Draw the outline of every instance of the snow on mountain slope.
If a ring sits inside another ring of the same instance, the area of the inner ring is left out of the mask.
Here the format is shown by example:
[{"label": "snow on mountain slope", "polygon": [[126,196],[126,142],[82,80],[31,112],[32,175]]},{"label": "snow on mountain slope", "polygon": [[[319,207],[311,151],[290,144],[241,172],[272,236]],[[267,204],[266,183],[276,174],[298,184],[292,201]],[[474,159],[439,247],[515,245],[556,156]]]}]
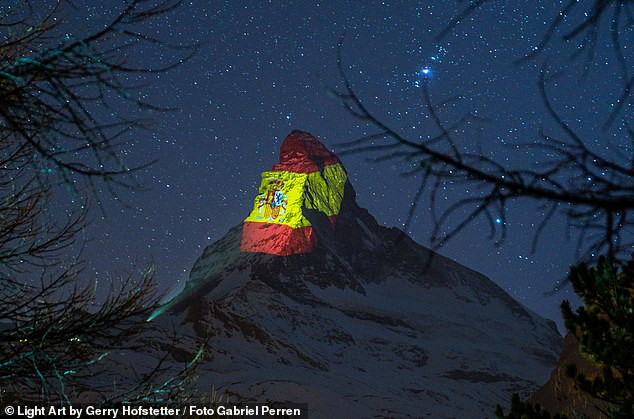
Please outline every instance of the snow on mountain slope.
[{"label": "snow on mountain slope", "polygon": [[[222,238],[207,248],[193,266],[186,288],[166,306],[156,322],[177,324],[184,336],[183,342],[209,334],[210,359],[200,367],[199,387],[225,390],[242,400],[307,402],[312,417],[395,417],[474,418],[491,417],[497,403],[506,404],[513,392],[528,394],[546,382],[559,354],[561,339],[553,322],[543,319],[521,305],[486,277],[415,243],[400,230],[380,226],[367,211],[357,206],[353,187],[347,180],[335,224],[327,213],[303,207],[302,214],[317,238],[309,252],[285,255],[241,251],[243,224],[233,228]],[[264,244],[267,250],[278,244]]]}]

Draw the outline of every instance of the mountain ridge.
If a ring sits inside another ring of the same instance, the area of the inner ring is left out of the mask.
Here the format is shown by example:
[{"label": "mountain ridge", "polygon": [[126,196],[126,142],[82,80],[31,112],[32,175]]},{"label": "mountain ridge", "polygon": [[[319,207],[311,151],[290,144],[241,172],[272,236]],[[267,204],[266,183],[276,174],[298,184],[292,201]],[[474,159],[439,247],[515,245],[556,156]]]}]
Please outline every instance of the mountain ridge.
[{"label": "mountain ridge", "polygon": [[[192,267],[189,280],[182,292],[162,308],[168,314],[160,321],[174,321],[189,340],[209,335],[212,355],[201,372],[201,385],[210,385],[251,401],[275,400],[308,403],[312,415],[324,417],[368,417],[490,417],[497,403],[504,404],[515,391],[527,396],[547,380],[560,352],[561,338],[554,323],[525,308],[485,276],[421,246],[398,229],[381,226],[368,211],[359,207],[350,181],[346,177],[334,224],[327,207],[301,208],[301,228],[311,227],[316,238],[308,249],[282,256],[273,253],[286,253],[276,235],[269,236],[273,243],[258,242],[267,252],[244,251],[244,224],[235,226],[219,240],[207,247]],[[286,192],[277,182],[274,196],[283,199]],[[304,179],[321,185],[318,173]],[[259,197],[273,175],[264,176]],[[262,198],[256,198],[251,217],[258,211]],[[302,193],[327,193],[308,186]],[[272,198],[264,204],[274,206]],[[271,216],[268,222],[280,222]]]}]

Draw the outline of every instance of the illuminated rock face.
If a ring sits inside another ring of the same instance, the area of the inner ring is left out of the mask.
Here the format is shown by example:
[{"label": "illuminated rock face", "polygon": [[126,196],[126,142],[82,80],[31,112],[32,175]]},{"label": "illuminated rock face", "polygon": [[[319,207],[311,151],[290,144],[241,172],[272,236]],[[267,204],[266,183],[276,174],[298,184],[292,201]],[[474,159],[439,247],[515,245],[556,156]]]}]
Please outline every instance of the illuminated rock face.
[{"label": "illuminated rock face", "polygon": [[310,418],[375,417],[490,418],[497,404],[509,400],[514,392],[524,397],[544,384],[557,361],[561,339],[553,323],[537,316],[484,276],[417,244],[401,230],[383,226],[355,200],[355,191],[338,159],[309,134],[294,131],[282,145],[280,163],[264,174],[248,218],[206,247],[192,268],[186,286],[151,317],[168,331],[179,330],[184,353],[196,354],[202,341],[207,341],[211,356],[204,359],[198,384],[200,388],[222,388],[240,400],[263,403],[288,400],[309,405]]},{"label": "illuminated rock face", "polygon": [[271,171],[262,172],[262,181],[251,212],[244,222],[241,243],[241,251],[266,253],[283,256],[300,253],[312,252],[318,238],[309,220],[304,211],[315,211],[328,217],[333,228],[343,200],[344,188],[347,178],[345,171],[337,156],[329,151],[312,135],[301,131],[293,131],[283,142],[280,152],[280,162],[274,165]]}]

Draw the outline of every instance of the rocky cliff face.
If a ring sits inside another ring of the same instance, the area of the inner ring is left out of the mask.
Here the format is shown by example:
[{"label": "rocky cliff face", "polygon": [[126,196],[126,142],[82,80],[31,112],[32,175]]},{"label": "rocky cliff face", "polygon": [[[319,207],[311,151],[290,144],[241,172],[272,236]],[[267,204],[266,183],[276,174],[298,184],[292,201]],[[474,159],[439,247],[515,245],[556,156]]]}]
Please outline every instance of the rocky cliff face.
[{"label": "rocky cliff face", "polygon": [[581,418],[608,419],[606,412],[611,411],[611,406],[604,401],[593,398],[579,389],[573,378],[567,376],[566,369],[568,365],[574,364],[579,371],[590,377],[595,377],[601,374],[601,369],[588,359],[583,357],[579,351],[579,342],[571,333],[564,338],[563,347],[557,365],[547,383],[530,397],[530,401],[541,405],[553,415],[559,413],[571,418]]},{"label": "rocky cliff face", "polygon": [[[314,159],[315,139],[305,133],[290,135],[307,142],[298,148],[318,168],[297,192],[301,194],[295,216],[303,228],[309,227],[314,235],[309,248],[282,247],[290,243],[273,234],[252,242],[258,246],[245,246],[245,227],[241,223],[204,251],[191,270],[189,282],[182,293],[165,306],[158,322],[175,322],[186,337],[210,335],[211,358],[200,370],[200,388],[214,387],[247,401],[288,401],[308,403],[312,417],[393,417],[474,418],[491,417],[496,404],[507,402],[515,391],[526,396],[545,382],[557,359],[562,341],[553,322],[543,319],[522,306],[486,277],[417,244],[398,229],[383,227],[364,209],[357,206],[353,186],[344,177],[340,190],[325,191],[318,188],[337,188],[337,182],[327,179],[325,159]],[[263,175],[264,181],[247,222],[257,216],[260,197],[267,192],[269,175]],[[335,196],[327,205],[315,204],[313,197]],[[291,210],[291,192],[278,188],[287,198],[286,214]],[[259,220],[264,227],[285,223]]]}]

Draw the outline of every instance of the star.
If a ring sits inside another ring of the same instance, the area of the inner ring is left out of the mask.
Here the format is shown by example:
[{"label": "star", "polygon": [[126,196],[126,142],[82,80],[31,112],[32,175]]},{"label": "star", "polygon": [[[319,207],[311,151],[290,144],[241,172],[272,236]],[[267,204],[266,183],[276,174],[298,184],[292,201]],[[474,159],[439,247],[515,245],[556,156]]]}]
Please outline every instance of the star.
[{"label": "star", "polygon": [[426,66],[426,67],[421,68],[417,73],[417,78],[414,82],[414,86],[418,88],[419,87],[421,86],[421,82],[425,79],[427,79],[431,77],[432,76],[432,72],[431,68]]}]

